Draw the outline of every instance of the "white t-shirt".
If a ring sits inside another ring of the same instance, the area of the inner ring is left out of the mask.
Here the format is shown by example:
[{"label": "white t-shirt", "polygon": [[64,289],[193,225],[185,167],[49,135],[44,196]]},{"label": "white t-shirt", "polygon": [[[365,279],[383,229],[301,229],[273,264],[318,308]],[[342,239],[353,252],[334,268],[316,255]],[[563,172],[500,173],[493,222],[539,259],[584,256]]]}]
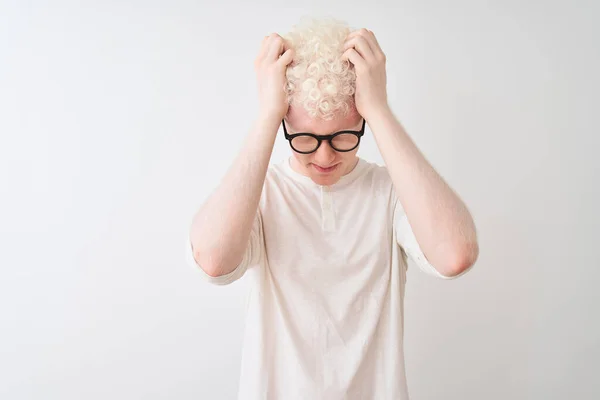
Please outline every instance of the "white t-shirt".
[{"label": "white t-shirt", "polygon": [[408,255],[423,272],[442,279],[457,278],[443,276],[428,262],[415,238],[386,168],[360,158],[354,169],[331,186],[321,186],[291,168],[290,159],[269,166],[248,246],[241,264],[230,274],[213,279],[195,264],[189,237],[186,243],[187,262],[199,269],[204,277],[215,284],[228,284],[242,277],[251,280],[246,322],[238,399],[268,400],[408,399],[403,350],[404,298]]}]

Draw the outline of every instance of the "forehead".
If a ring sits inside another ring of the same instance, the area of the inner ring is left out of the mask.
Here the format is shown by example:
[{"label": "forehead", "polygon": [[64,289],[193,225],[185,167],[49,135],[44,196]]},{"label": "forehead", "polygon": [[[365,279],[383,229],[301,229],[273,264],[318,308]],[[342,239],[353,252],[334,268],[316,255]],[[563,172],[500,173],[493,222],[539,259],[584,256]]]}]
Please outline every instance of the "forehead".
[{"label": "forehead", "polygon": [[316,119],[309,116],[307,112],[301,107],[294,106],[290,105],[288,112],[285,119],[286,127],[290,133],[295,132],[308,132],[323,135],[344,130],[359,130],[362,126],[362,117],[355,111],[351,112],[346,116],[340,114],[329,120]]}]

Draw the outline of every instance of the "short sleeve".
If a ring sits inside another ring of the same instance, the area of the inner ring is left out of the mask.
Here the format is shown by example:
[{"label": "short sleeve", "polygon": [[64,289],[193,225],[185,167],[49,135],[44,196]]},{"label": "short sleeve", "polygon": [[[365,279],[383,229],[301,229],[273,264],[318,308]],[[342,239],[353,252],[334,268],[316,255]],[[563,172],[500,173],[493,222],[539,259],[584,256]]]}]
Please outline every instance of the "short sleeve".
[{"label": "short sleeve", "polygon": [[396,198],[396,203],[394,209],[393,223],[398,244],[420,269],[427,274],[442,279],[455,279],[464,274],[468,269],[457,275],[453,276],[446,276],[442,274],[429,262],[421,249],[403,208],[400,201]]},{"label": "short sleeve", "polygon": [[256,213],[247,246],[240,264],[230,273],[216,277],[212,277],[205,272],[196,261],[193,254],[193,247],[188,234],[185,243],[186,247],[185,252],[186,261],[187,265],[199,270],[204,279],[213,284],[218,285],[225,285],[230,284],[239,279],[243,276],[249,267],[261,264],[264,257],[265,248],[264,243],[264,237],[260,207]]}]

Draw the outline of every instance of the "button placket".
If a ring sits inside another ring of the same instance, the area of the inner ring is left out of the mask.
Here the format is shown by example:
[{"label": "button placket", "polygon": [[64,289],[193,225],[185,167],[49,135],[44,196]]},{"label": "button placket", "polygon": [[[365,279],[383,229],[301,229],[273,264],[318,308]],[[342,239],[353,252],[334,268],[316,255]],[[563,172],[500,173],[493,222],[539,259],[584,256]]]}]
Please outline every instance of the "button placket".
[{"label": "button placket", "polygon": [[335,231],[335,219],[332,195],[330,189],[324,185],[321,189],[321,197],[322,219],[322,227],[324,231]]}]

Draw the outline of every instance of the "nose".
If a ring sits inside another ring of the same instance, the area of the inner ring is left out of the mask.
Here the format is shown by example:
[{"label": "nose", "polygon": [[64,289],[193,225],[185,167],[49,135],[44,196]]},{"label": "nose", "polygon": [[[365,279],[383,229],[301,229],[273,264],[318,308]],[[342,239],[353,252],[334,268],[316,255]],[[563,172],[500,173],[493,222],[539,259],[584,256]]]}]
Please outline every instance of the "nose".
[{"label": "nose", "polygon": [[314,158],[315,162],[321,166],[330,166],[333,162],[336,156],[336,151],[331,146],[328,141],[324,140],[321,143],[321,144],[314,154]]}]

